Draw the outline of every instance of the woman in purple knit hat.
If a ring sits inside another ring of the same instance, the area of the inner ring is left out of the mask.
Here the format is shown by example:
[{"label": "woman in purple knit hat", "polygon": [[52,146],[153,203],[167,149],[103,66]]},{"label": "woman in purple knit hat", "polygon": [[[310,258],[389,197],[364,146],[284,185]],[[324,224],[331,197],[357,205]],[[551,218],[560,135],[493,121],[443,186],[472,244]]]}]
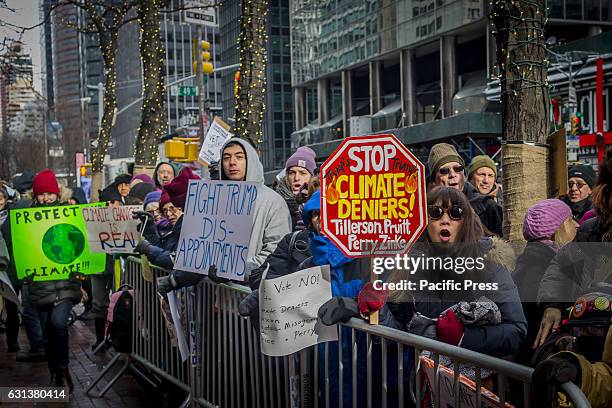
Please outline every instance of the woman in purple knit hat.
[{"label": "woman in purple knit hat", "polygon": [[578,224],[573,220],[571,208],[560,199],[547,199],[538,202],[527,210],[523,225],[523,235],[527,243],[524,251],[517,259],[516,266],[513,274],[513,278],[518,288],[524,311],[528,324],[528,331],[526,340],[519,355],[520,363],[529,364],[533,353],[532,347],[536,338],[542,317],[543,311],[538,307],[536,300],[541,280],[548,266],[560,247],[573,240],[576,234]]}]

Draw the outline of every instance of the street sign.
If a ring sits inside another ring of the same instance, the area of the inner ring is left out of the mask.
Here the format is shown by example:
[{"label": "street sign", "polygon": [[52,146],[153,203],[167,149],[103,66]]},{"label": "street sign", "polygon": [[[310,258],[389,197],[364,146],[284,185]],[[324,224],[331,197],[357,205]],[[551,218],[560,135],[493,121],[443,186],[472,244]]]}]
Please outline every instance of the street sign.
[{"label": "street sign", "polygon": [[205,0],[201,0],[199,1],[186,1],[185,4],[184,18],[186,23],[198,24],[211,27],[217,27],[216,11],[211,1]]},{"label": "street sign", "polygon": [[196,86],[180,86],[174,85],[170,87],[170,95],[172,96],[189,97],[193,97],[198,95],[198,91]]},{"label": "street sign", "polygon": [[425,169],[422,163],[393,135],[375,135],[371,136],[347,137],[343,142],[326,161],[321,168],[322,199],[321,208],[321,226],[323,234],[333,241],[346,256],[357,257],[391,256],[406,253],[424,230],[427,222]]}]

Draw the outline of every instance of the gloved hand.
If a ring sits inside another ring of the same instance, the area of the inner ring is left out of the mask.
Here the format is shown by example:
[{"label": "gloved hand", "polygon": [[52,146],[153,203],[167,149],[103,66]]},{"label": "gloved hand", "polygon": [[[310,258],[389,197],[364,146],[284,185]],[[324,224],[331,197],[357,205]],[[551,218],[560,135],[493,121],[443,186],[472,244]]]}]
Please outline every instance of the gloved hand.
[{"label": "gloved hand", "polygon": [[249,317],[252,326],[258,334],[260,330],[259,307],[259,290],[254,290],[240,302],[239,307],[239,314],[244,317]]},{"label": "gloved hand", "polygon": [[362,288],[358,295],[358,303],[359,313],[363,316],[367,316],[371,313],[379,310],[383,307],[386,302],[388,296],[388,292],[386,289],[382,290],[376,290],[374,287],[372,282],[368,282]]},{"label": "gloved hand", "polygon": [[157,290],[160,294],[164,295],[171,291],[175,288],[172,280],[170,275],[166,276],[164,276],[157,278]]},{"label": "gloved hand", "polygon": [[563,383],[570,381],[579,384],[581,383],[581,372],[579,362],[571,358],[552,357],[541,362],[536,366],[532,375],[532,390],[531,394],[532,398],[532,402],[531,406],[556,406],[557,398],[557,386]]},{"label": "gloved hand", "polygon": [[149,254],[151,245],[148,240],[147,240],[143,238],[137,245],[134,249],[134,252],[137,253],[145,254],[145,255]]},{"label": "gloved hand", "polygon": [[132,216],[133,218],[139,220],[144,223],[147,219],[150,219],[151,223],[153,220],[153,215],[147,212],[143,211],[134,211]]},{"label": "gloved hand", "polygon": [[210,179],[213,180],[218,180],[219,178],[219,162],[217,161],[212,161],[209,165],[208,169],[209,171]]},{"label": "gloved hand", "polygon": [[209,268],[208,272],[208,276],[211,281],[218,284],[222,284],[225,283],[230,282],[230,280],[225,278],[219,277],[217,275],[217,269],[215,265],[211,265]]},{"label": "gloved hand", "polygon": [[350,318],[359,316],[359,312],[357,302],[353,299],[346,297],[334,297],[321,306],[318,311],[318,316],[321,320],[323,324],[330,326],[339,323],[344,323],[350,320]]},{"label": "gloved hand", "polygon": [[436,322],[437,336],[440,341],[453,345],[458,346],[460,343],[464,333],[464,327],[457,317],[453,310],[447,310],[445,314],[441,315]]}]

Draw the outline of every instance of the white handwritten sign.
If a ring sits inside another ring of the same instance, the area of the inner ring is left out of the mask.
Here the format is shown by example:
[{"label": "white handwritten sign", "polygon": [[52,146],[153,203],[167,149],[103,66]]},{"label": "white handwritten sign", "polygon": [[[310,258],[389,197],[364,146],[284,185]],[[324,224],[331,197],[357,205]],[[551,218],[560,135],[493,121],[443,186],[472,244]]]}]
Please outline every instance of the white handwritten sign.
[{"label": "white handwritten sign", "polygon": [[260,293],[260,304],[261,352],[267,355],[274,356],[288,355],[321,342],[334,341],[338,339],[336,326],[325,326],[319,321],[317,314],[321,305],[331,299],[330,267],[326,265],[322,267],[313,267],[278,278],[262,281],[259,289]]},{"label": "white handwritten sign", "polygon": [[178,245],[174,267],[184,271],[207,274],[210,266],[216,266],[218,276],[236,280],[244,280],[250,239],[253,225],[253,213],[258,190],[256,183],[229,181],[191,180],[188,189],[182,227]]},{"label": "white handwritten sign", "polygon": [[199,155],[199,159],[207,164],[209,164],[214,161],[219,161],[220,157],[221,149],[225,142],[234,135],[229,131],[230,127],[224,121],[217,117],[215,117],[210,126],[202,145]]},{"label": "white handwritten sign", "polygon": [[107,253],[111,254],[124,253],[132,253],[138,242],[140,235],[138,231],[139,220],[133,218],[133,212],[143,209],[139,206],[121,206],[119,207],[87,207],[82,209],[86,228],[88,241],[91,252],[96,253]]}]

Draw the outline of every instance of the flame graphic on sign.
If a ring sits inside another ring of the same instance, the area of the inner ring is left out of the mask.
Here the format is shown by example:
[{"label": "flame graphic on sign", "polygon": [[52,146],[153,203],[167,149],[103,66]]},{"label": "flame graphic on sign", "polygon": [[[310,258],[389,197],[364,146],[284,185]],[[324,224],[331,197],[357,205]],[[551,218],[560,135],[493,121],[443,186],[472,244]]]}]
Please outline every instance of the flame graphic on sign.
[{"label": "flame graphic on sign", "polygon": [[327,203],[331,205],[335,205],[338,201],[340,197],[340,192],[336,189],[335,184],[336,178],[334,177],[329,185],[327,186],[326,191],[326,199]]}]

